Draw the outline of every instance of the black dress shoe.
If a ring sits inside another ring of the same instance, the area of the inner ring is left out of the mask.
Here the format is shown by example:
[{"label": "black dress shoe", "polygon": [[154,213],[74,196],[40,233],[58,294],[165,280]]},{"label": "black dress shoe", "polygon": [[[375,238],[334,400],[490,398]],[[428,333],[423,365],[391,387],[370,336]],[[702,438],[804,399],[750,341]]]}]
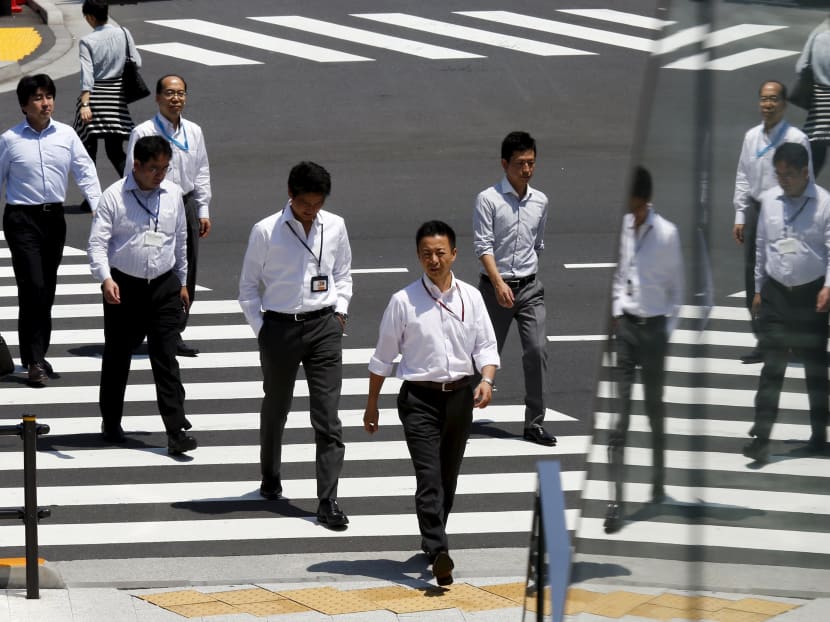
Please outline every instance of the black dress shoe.
[{"label": "black dress shoe", "polygon": [[267,500],[272,501],[277,500],[281,498],[282,488],[279,481],[275,484],[264,481],[261,484],[259,491],[260,496]]},{"label": "black dress shoe", "polygon": [[622,528],[622,512],[620,504],[614,503],[609,503],[607,507],[606,515],[604,523],[604,530],[606,534],[616,533]]},{"label": "black dress shoe", "polygon": [[761,350],[756,347],[754,350],[747,354],[739,357],[743,364],[754,364],[763,362],[763,354]]},{"label": "black dress shoe", "polygon": [[742,452],[745,457],[750,458],[759,463],[764,463],[768,462],[769,452],[769,441],[756,437],[751,442],[744,446]]},{"label": "black dress shoe", "polygon": [[108,428],[103,422],[101,425],[101,432],[103,439],[107,442],[120,444],[125,443],[127,439],[121,426],[119,425],[113,428]]},{"label": "black dress shoe", "polygon": [[447,551],[439,551],[434,557],[432,561],[432,572],[439,586],[445,586],[453,583],[452,571],[454,568],[454,563]]},{"label": "black dress shoe", "polygon": [[42,364],[38,363],[32,363],[28,365],[27,378],[27,383],[33,387],[43,387],[48,380],[48,375]]},{"label": "black dress shoe", "polygon": [[825,452],[828,448],[827,441],[823,439],[811,438],[807,444],[806,449],[809,453],[816,454],[821,454]]},{"label": "black dress shoe", "polygon": [[44,359],[42,363],[44,370],[49,377],[50,375],[50,377],[54,375],[54,371],[52,366],[48,361]]},{"label": "black dress shoe", "polygon": [[321,524],[333,528],[344,527],[349,523],[349,519],[339,507],[336,499],[324,499],[320,501],[317,511],[317,521]]},{"label": "black dress shoe", "polygon": [[655,504],[659,504],[663,502],[666,498],[666,494],[663,485],[653,486],[652,488],[651,503]]},{"label": "black dress shoe", "polygon": [[555,446],[557,442],[556,438],[548,433],[541,425],[535,424],[525,429],[523,437],[525,440],[546,446]]},{"label": "black dress shoe", "polygon": [[182,341],[179,341],[177,345],[177,355],[181,356],[190,357],[195,357],[200,353],[199,349],[192,347],[188,345]]},{"label": "black dress shoe", "polygon": [[178,455],[197,448],[198,446],[197,440],[194,437],[187,435],[183,430],[173,434],[168,434],[168,455]]}]

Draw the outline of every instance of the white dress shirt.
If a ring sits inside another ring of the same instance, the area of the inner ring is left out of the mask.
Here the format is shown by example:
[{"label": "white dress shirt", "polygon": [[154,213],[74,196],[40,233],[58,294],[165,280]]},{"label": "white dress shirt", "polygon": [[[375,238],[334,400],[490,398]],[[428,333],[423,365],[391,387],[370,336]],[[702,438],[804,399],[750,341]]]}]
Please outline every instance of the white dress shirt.
[{"label": "white dress shirt", "polygon": [[640,317],[668,316],[667,330],[670,334],[676,326],[684,292],[684,273],[680,240],[676,226],[659,215],[650,206],[648,216],[638,229],[634,225],[634,215],[629,213],[624,216],[620,239],[619,259],[612,286],[612,313],[616,318],[626,313]]},{"label": "white dress shirt", "polygon": [[70,172],[94,211],[101,196],[101,191],[95,166],[73,128],[52,119],[47,127],[39,133],[25,120],[0,135],[0,183],[5,183],[6,202],[15,205],[37,205],[45,203],[61,203],[65,200],[68,178]]},{"label": "white dress shirt", "polygon": [[392,375],[394,359],[400,354],[401,358],[397,371],[397,377],[407,380],[450,382],[474,374],[473,362],[479,370],[488,365],[499,366],[499,358],[494,331],[480,292],[476,288],[453,277],[451,287],[443,294],[425,274],[419,279],[393,295],[384,313],[379,330],[379,337],[375,351],[369,362],[369,372],[386,377]]},{"label": "white dress shirt", "polygon": [[[250,235],[239,281],[239,302],[246,319],[256,334],[261,330],[263,310],[284,313],[303,313],[333,306],[338,313],[346,313],[352,296],[351,251],[344,219],[326,210],[319,211],[307,237],[301,223],[295,219],[289,203],[284,209],[255,224]],[[328,290],[324,292],[311,292],[311,279],[319,275],[328,276]]]},{"label": "white dress shirt", "polygon": [[[548,199],[544,193],[530,186],[521,200],[508,180],[504,178],[500,182],[480,192],[476,198],[473,217],[474,249],[476,256],[492,255],[501,276],[507,279],[516,279],[536,274],[538,267],[538,255],[544,250],[544,232],[546,223]],[[481,273],[487,274],[482,266]]]},{"label": "white dress shirt", "polygon": [[778,185],[762,194],[762,204],[757,233],[755,273],[756,291],[759,292],[767,276],[782,284],[791,287],[805,284],[824,277],[826,284],[830,284],[830,196],[826,190],[811,182],[801,196],[795,198],[787,197]]},{"label": "white dress shirt", "polygon": [[[768,189],[777,185],[777,180],[772,160],[776,148],[786,142],[801,144],[810,153],[809,140],[802,131],[790,125],[785,119],[765,133],[763,122],[746,132],[739,157],[733,200],[735,211],[735,224],[745,224],[745,211],[753,201],[759,201],[762,193]],[[810,160],[810,175],[812,179],[812,164]]]},{"label": "white dress shirt", "polygon": [[133,152],[136,141],[143,137],[159,135],[166,138],[171,145],[173,153],[167,178],[180,186],[184,194],[194,193],[194,199],[198,208],[198,218],[209,218],[209,205],[212,194],[209,165],[202,129],[195,123],[180,117],[179,127],[175,128],[162,114],[158,113],[153,118],[134,127],[130,135],[126,155],[125,173],[133,170]]},{"label": "white dress shirt", "polygon": [[[157,190],[143,191],[138,188],[132,173],[106,188],[93,218],[88,243],[88,253],[92,275],[97,281],[102,282],[111,277],[112,267],[135,278],[154,279],[173,269],[181,284],[185,286],[187,273],[186,244],[186,221],[182,201],[182,191],[176,184],[165,179]],[[164,237],[160,245],[147,245],[147,231],[156,231]]]},{"label": "white dress shirt", "polygon": [[81,72],[81,91],[93,91],[94,80],[111,79],[121,77],[126,59],[126,50],[128,44],[131,58],[141,67],[141,58],[129,30],[115,27],[107,23],[97,27],[90,33],[81,38],[79,42],[79,52]]}]

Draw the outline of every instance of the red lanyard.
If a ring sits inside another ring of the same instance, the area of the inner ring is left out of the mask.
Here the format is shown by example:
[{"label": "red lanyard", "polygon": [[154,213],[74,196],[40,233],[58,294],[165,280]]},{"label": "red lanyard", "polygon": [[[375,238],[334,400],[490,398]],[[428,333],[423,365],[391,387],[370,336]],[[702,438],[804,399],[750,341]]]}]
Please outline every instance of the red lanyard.
[{"label": "red lanyard", "polygon": [[461,315],[459,319],[459,316],[441,300],[435,297],[429,290],[422,277],[422,285],[427,294],[439,305],[454,317],[463,323],[465,315],[465,308],[463,298],[460,293],[460,288],[456,282],[456,287],[461,304]]}]

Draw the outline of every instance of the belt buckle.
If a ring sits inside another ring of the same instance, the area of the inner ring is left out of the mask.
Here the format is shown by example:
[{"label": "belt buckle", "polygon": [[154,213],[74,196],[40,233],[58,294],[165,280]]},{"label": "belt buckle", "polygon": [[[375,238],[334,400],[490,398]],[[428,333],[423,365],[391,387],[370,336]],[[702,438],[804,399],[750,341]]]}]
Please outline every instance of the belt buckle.
[{"label": "belt buckle", "polygon": [[451,388],[447,388],[449,384],[450,385],[454,384],[454,382],[445,382],[441,383],[441,391],[444,392],[451,392],[452,390]]},{"label": "belt buckle", "polygon": [[647,318],[643,317],[637,316],[637,320],[636,323],[641,326],[645,326],[647,323]]},{"label": "belt buckle", "polygon": [[302,321],[302,317],[301,319],[302,314],[294,313],[293,315],[293,319],[295,322],[299,322]]},{"label": "belt buckle", "polygon": [[514,280],[506,281],[506,283],[511,289],[516,288],[518,288],[521,280],[515,279]]}]

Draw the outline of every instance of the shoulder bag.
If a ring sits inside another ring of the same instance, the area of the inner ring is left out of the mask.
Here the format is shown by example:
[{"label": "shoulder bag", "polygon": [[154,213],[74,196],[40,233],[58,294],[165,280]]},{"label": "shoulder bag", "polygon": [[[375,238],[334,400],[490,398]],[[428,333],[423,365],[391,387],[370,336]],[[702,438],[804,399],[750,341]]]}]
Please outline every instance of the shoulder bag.
[{"label": "shoulder bag", "polygon": [[126,57],[122,74],[122,94],[127,104],[132,103],[150,95],[150,91],[139,72],[137,65],[130,55],[129,48],[129,40],[126,32],[122,26],[125,36],[125,41]]},{"label": "shoulder bag", "polygon": [[790,91],[788,99],[794,105],[806,110],[811,107],[813,96],[814,77],[811,64],[812,48],[812,41],[805,67],[799,72],[795,83]]}]

